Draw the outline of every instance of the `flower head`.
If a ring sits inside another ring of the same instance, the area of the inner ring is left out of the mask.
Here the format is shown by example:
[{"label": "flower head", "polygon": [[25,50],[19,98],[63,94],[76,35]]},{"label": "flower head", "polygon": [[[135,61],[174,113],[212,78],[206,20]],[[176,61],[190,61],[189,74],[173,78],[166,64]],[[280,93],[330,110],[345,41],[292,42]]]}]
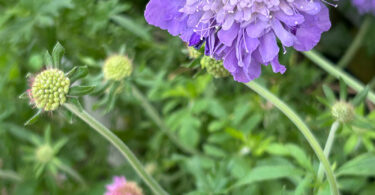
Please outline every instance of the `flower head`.
[{"label": "flower head", "polygon": [[29,91],[29,96],[31,99],[32,103],[34,103],[37,108],[42,109],[46,111],[53,111],[57,109],[61,105],[65,103],[66,99],[66,95],[68,94],[70,85],[70,81],[68,77],[66,77],[62,71],[57,69],[47,69],[38,74],[32,81],[31,85],[31,89]]},{"label": "flower head", "polygon": [[126,178],[122,176],[121,177],[115,176],[113,179],[113,183],[109,185],[106,186],[107,190],[105,194],[106,195],[143,195],[142,189],[138,187],[138,185],[134,182],[130,182],[126,181]]},{"label": "flower head", "polygon": [[361,14],[370,13],[374,14],[375,16],[375,0],[352,0],[353,5],[358,9]]},{"label": "flower head", "polygon": [[166,30],[174,36],[180,36],[182,40],[186,42],[190,45],[198,48],[205,43],[205,54],[219,60],[223,60],[224,66],[233,76],[236,81],[243,82],[248,82],[260,76],[261,72],[261,64],[267,65],[271,64],[273,71],[277,73],[284,73],[287,69],[278,62],[278,54],[280,49],[277,43],[277,38],[279,39],[283,47],[293,47],[300,51],[310,50],[319,42],[321,34],[329,29],[331,25],[329,18],[328,10],[319,0],[151,0],[147,6],[145,13],[145,17],[148,23],[159,27]]},{"label": "flower head", "polygon": [[332,107],[331,112],[333,117],[337,120],[341,122],[348,122],[354,119],[355,115],[355,111],[353,105],[344,101],[337,101]]},{"label": "flower head", "polygon": [[46,144],[39,146],[36,151],[35,156],[36,154],[36,160],[41,163],[46,163],[50,162],[53,158],[55,153],[53,149],[50,145]]},{"label": "flower head", "polygon": [[103,70],[104,76],[106,80],[112,80],[119,81],[127,77],[132,73],[133,69],[132,63],[130,59],[126,56],[120,55],[113,55],[106,60],[104,66],[103,65]]},{"label": "flower head", "polygon": [[201,66],[206,69],[208,73],[216,78],[220,78],[229,76],[231,74],[224,68],[223,63],[224,62],[216,60],[208,56],[204,56],[201,60]]}]

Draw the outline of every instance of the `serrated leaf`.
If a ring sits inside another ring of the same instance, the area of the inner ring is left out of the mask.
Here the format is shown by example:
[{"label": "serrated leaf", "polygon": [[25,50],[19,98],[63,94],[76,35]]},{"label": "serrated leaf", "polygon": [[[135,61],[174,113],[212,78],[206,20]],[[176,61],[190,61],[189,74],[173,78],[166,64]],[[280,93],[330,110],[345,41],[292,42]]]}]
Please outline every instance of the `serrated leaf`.
[{"label": "serrated leaf", "polygon": [[346,175],[355,176],[375,176],[375,154],[371,153],[367,153],[359,156],[347,162],[339,168],[337,172],[337,176],[342,176]]},{"label": "serrated leaf", "polygon": [[358,106],[360,103],[364,101],[368,94],[369,90],[369,86],[367,86],[359,93],[358,93],[352,101],[352,103],[354,106]]},{"label": "serrated leaf", "polygon": [[61,61],[61,59],[63,56],[65,52],[65,50],[62,45],[58,42],[57,42],[53,49],[52,54],[53,63],[54,67],[55,68],[59,69]]},{"label": "serrated leaf", "polygon": [[35,123],[38,119],[40,115],[42,112],[42,110],[38,110],[38,112],[32,116],[29,120],[24,123],[25,126],[31,125],[31,124]]},{"label": "serrated leaf", "polygon": [[69,89],[69,95],[72,96],[79,96],[77,97],[89,94],[94,91],[95,87],[96,86],[74,86]]},{"label": "serrated leaf", "polygon": [[84,77],[88,74],[88,67],[86,66],[79,66],[74,68],[65,75],[70,79],[71,84],[72,83],[73,83],[78,80]]}]

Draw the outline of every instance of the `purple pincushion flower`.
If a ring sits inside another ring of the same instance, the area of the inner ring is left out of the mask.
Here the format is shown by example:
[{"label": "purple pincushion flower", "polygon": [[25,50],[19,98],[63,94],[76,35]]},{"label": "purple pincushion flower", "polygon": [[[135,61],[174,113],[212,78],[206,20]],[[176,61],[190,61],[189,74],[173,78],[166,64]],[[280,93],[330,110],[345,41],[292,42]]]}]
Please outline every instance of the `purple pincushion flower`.
[{"label": "purple pincushion flower", "polygon": [[282,47],[293,47],[297,50],[304,51],[312,49],[319,41],[322,33],[331,27],[328,10],[320,1],[316,0],[151,0],[146,7],[145,16],[148,23],[166,30],[171,34],[179,37],[191,46],[199,47],[205,43],[205,54],[214,58],[224,61],[224,66],[233,76],[236,81],[243,82],[248,82],[260,76],[261,72],[261,64],[267,65],[271,64],[272,68],[275,73],[284,73],[287,69],[278,62],[279,47],[276,39],[280,40]]},{"label": "purple pincushion flower", "polygon": [[127,181],[125,177],[121,176],[115,176],[113,179],[113,183],[106,186],[107,190],[104,195],[143,195],[142,189],[138,187],[138,186],[135,182],[131,182]]},{"label": "purple pincushion flower", "polygon": [[352,0],[353,5],[357,7],[357,8],[361,14],[370,13],[374,14],[375,16],[375,0]]}]

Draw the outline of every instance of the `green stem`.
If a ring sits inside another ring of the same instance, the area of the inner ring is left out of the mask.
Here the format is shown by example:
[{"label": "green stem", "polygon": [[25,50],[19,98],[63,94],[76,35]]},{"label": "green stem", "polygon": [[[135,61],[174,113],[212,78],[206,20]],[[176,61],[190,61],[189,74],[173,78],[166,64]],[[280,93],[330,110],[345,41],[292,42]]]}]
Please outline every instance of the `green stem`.
[{"label": "green stem", "polygon": [[372,20],[370,16],[367,16],[363,22],[358,33],[357,34],[354,40],[349,47],[341,59],[338,63],[338,67],[343,68],[345,68],[349,63],[354,56],[357,51],[361,46],[364,38],[369,29],[371,23],[371,19]]},{"label": "green stem", "polygon": [[331,168],[328,160],[325,156],[318,142],[307,126],[297,114],[288,106],[281,100],[266,89],[254,81],[244,84],[256,92],[264,98],[272,103],[290,119],[304,136],[307,140],[322,164],[323,164],[329,182],[331,187],[331,193],[334,195],[339,195],[339,192],[337,184],[336,179]]},{"label": "green stem", "polygon": [[[370,16],[367,16],[363,22],[354,40],[346,51],[343,56],[338,63],[337,67],[341,69],[345,68],[353,58],[357,51],[361,46],[364,38],[369,29],[371,23],[371,19],[372,20]],[[327,76],[326,82],[331,82],[333,79],[333,77],[329,76],[328,78]]]},{"label": "green stem", "polygon": [[127,146],[126,144],[107,128],[95,119],[85,111],[70,103],[65,103],[64,107],[80,118],[105,138],[114,146],[119,150],[128,161],[138,174],[143,180],[152,190],[155,194],[160,195],[165,195],[169,194],[149,175],[145,170],[140,162]]},{"label": "green stem", "polygon": [[11,180],[18,182],[21,182],[23,180],[21,176],[20,176],[16,173],[12,171],[2,170],[0,170],[0,178]]},{"label": "green stem", "polygon": [[[314,51],[310,51],[306,52],[303,52],[303,54],[317,65],[332,75],[337,78],[341,78],[343,79],[345,83],[358,92],[362,91],[364,89],[364,85],[359,81],[352,77],[348,74],[338,68],[337,68],[330,62],[322,56],[316,52]],[[375,104],[375,96],[374,92],[370,91],[369,92],[366,99],[368,99]]]},{"label": "green stem", "polygon": [[[330,129],[330,132],[325,145],[324,152],[325,155],[328,160],[330,153],[334,140],[336,131],[337,131],[340,125],[341,124],[337,121],[335,121],[332,125]],[[324,174],[323,165],[321,162],[319,166],[317,178],[319,183],[323,181]]]},{"label": "green stem", "polygon": [[141,103],[141,105],[146,112],[149,117],[155,122],[157,126],[161,129],[163,133],[167,135],[170,140],[179,148],[183,151],[189,154],[196,155],[200,155],[200,152],[196,150],[193,148],[188,147],[181,143],[178,139],[168,128],[163,121],[161,117],[156,110],[145,97],[137,88],[137,87],[133,85],[132,90],[134,97],[138,99]]}]

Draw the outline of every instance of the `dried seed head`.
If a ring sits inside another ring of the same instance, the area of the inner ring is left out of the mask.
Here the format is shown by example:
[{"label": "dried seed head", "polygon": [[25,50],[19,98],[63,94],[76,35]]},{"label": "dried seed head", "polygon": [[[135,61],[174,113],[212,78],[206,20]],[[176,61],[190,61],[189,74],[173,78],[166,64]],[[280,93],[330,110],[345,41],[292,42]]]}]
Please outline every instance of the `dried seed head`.
[{"label": "dried seed head", "polygon": [[51,146],[47,145],[43,145],[38,148],[37,147],[36,154],[36,160],[39,162],[44,164],[49,162],[53,159],[54,155],[54,152]]},{"label": "dried seed head", "polygon": [[104,65],[103,68],[104,79],[109,80],[119,81],[131,75],[133,68],[131,60],[126,56],[118,55],[113,55],[106,60]]},{"label": "dried seed head", "polygon": [[332,106],[331,113],[335,119],[341,122],[348,122],[354,119],[355,113],[353,105],[349,103],[342,101],[338,101],[340,102],[337,102]]},{"label": "dried seed head", "polygon": [[201,64],[202,68],[206,68],[206,69],[208,73],[216,78],[220,78],[229,76],[231,74],[224,68],[223,63],[224,62],[216,60],[208,56],[204,56],[201,60]]},{"label": "dried seed head", "polygon": [[35,104],[37,108],[42,109],[46,111],[55,111],[58,107],[66,102],[66,97],[69,91],[70,84],[70,80],[64,74],[61,70],[55,69],[47,69],[37,75],[34,79],[32,83],[31,90],[29,90],[29,94],[31,101]]}]

